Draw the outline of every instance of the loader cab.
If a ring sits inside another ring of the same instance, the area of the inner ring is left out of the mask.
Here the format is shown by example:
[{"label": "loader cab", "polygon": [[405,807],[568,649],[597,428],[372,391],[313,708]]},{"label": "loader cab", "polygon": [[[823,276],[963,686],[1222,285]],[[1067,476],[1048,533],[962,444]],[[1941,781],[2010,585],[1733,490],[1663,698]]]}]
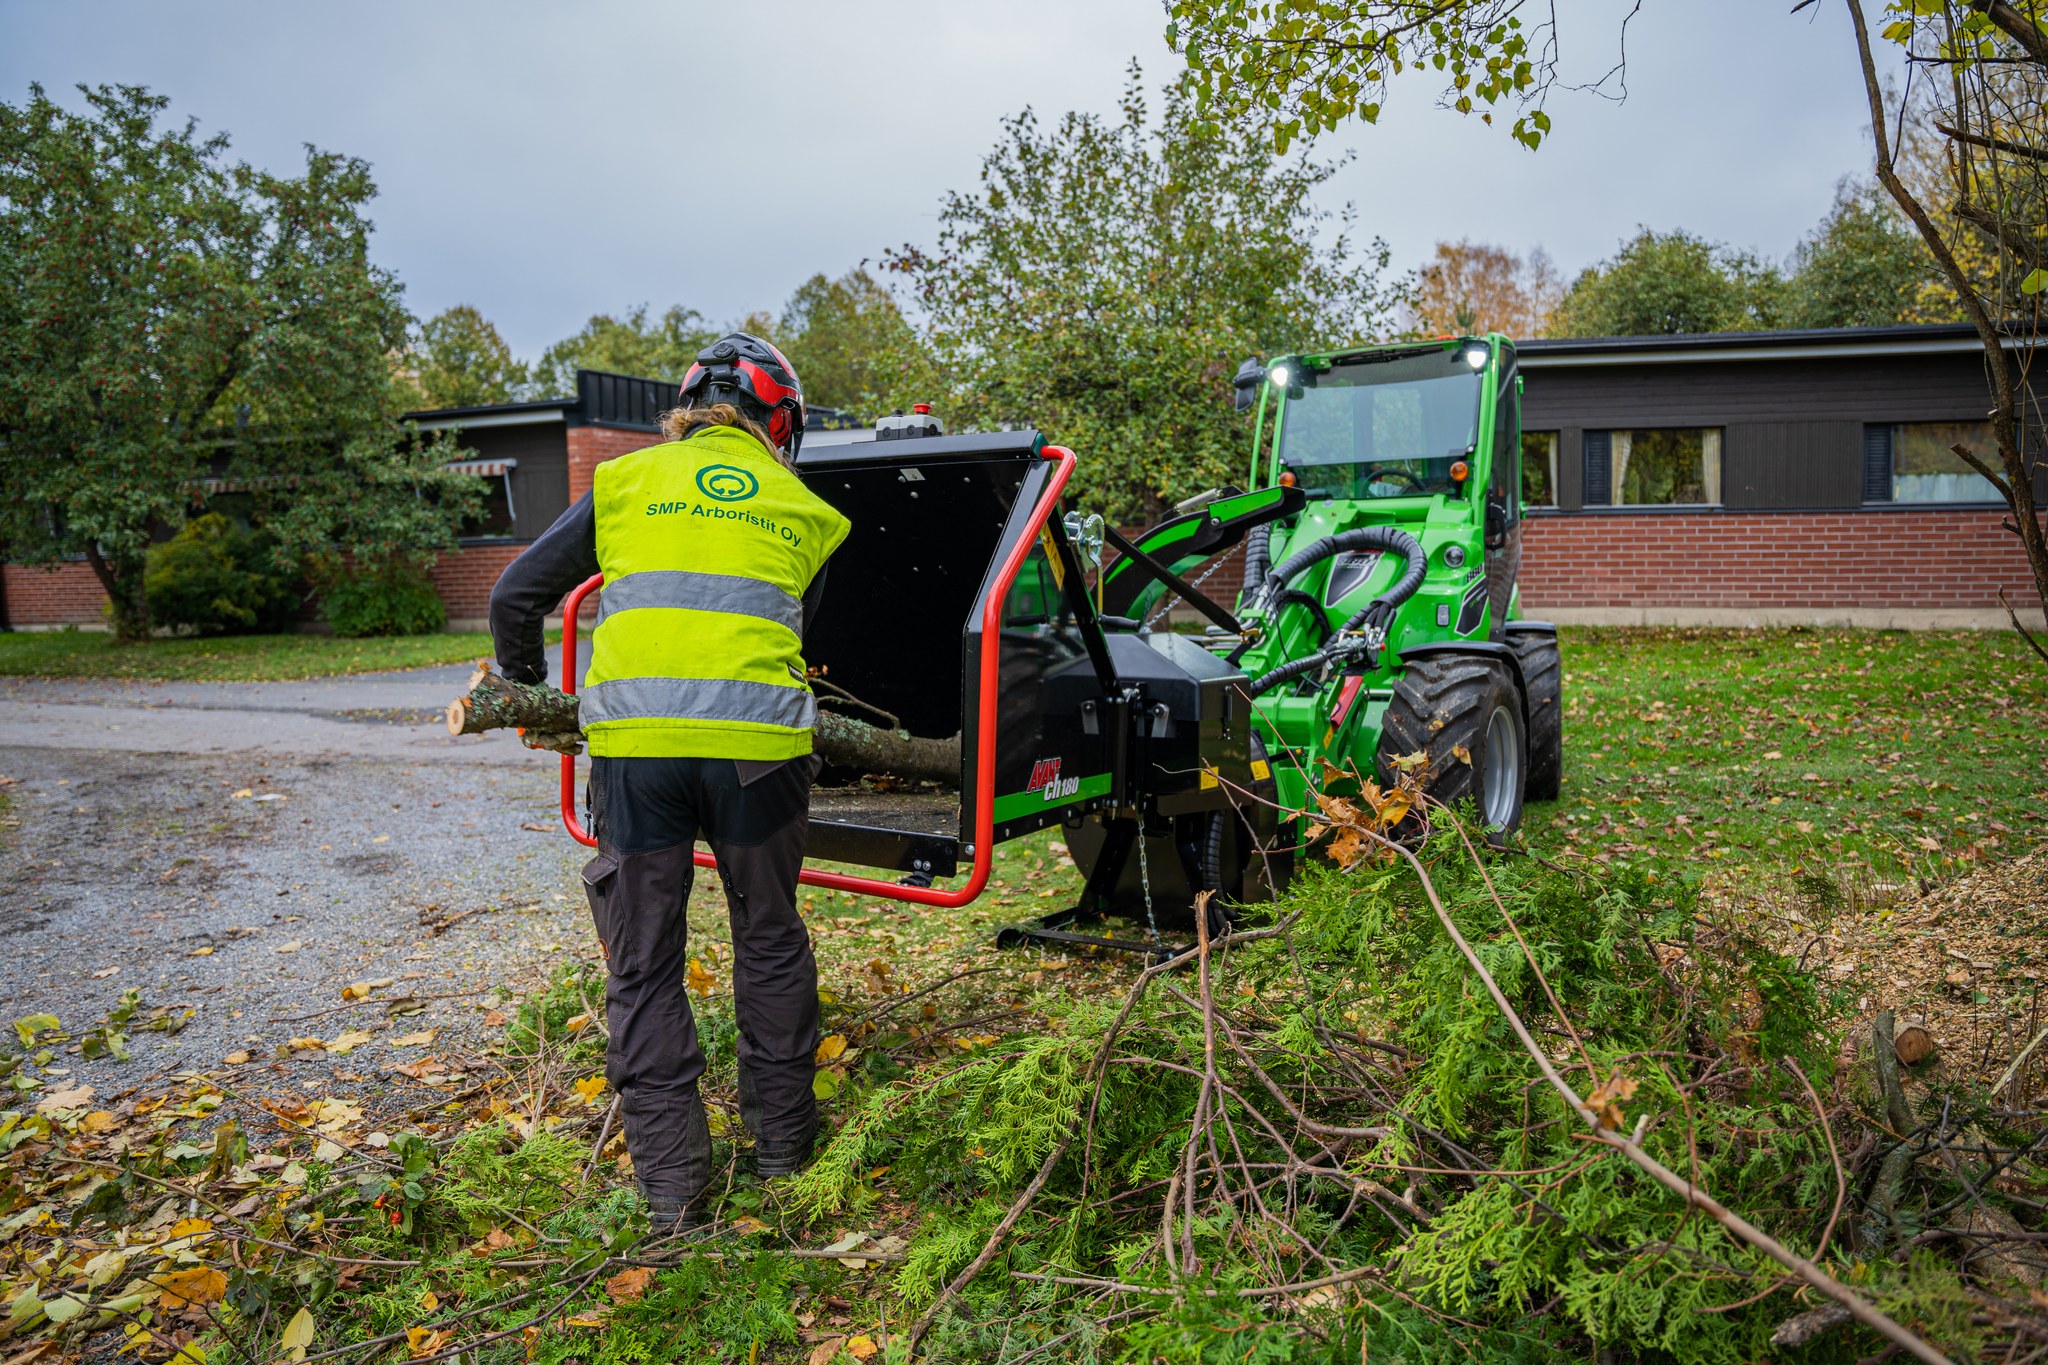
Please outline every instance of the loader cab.
[{"label": "loader cab", "polygon": [[1251,485],[1291,484],[1302,488],[1311,501],[1360,502],[1372,520],[1407,520],[1423,513],[1417,500],[1431,499],[1469,510],[1476,521],[1495,502],[1510,519],[1516,514],[1519,485],[1519,407],[1514,348],[1505,336],[1493,334],[1349,351],[1277,357],[1261,371],[1251,361],[1238,373],[1239,406],[1259,406]]}]

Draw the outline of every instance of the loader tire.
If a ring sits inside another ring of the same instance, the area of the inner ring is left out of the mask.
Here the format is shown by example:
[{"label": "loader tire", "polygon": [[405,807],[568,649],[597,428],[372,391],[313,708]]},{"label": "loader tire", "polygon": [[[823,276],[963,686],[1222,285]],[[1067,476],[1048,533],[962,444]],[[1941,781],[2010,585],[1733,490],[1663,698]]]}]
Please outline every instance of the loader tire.
[{"label": "loader tire", "polygon": [[1226,932],[1236,917],[1234,906],[1273,898],[1286,890],[1291,862],[1275,854],[1281,841],[1276,816],[1277,788],[1263,740],[1253,732],[1248,747],[1250,770],[1241,781],[1246,792],[1234,795],[1231,808],[1209,813],[1201,855],[1201,890],[1211,890],[1211,935]]},{"label": "loader tire", "polygon": [[1507,640],[1520,661],[1526,698],[1527,768],[1526,798],[1531,801],[1554,800],[1560,795],[1562,772],[1562,710],[1561,657],[1555,630],[1515,628],[1521,623],[1510,623]]},{"label": "loader tire", "polygon": [[1396,758],[1419,752],[1424,755],[1422,788],[1432,798],[1451,805],[1471,799],[1490,842],[1504,844],[1522,820],[1527,768],[1523,700],[1514,676],[1503,662],[1477,655],[1438,654],[1412,660],[1395,681],[1394,693],[1383,720],[1376,765],[1382,786],[1398,780]]}]

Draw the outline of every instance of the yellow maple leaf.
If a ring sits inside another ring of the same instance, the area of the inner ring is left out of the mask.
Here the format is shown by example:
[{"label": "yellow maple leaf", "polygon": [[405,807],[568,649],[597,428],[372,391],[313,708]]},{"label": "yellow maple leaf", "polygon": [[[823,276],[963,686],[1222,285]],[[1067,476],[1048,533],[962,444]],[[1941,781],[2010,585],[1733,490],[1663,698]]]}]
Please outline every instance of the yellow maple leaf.
[{"label": "yellow maple leaf", "polygon": [[1377,818],[1383,827],[1390,828],[1398,824],[1408,813],[1411,807],[1412,799],[1408,792],[1398,789],[1387,794],[1385,798],[1376,808]]},{"label": "yellow maple leaf", "polygon": [[163,1291],[166,1306],[176,1308],[189,1305],[202,1306],[218,1302],[225,1296],[227,1279],[224,1273],[209,1266],[196,1265],[159,1276],[152,1281]]},{"label": "yellow maple leaf", "polygon": [[815,1063],[821,1065],[828,1064],[842,1056],[847,1051],[848,1043],[844,1035],[835,1033],[821,1040],[816,1049],[814,1056]]},{"label": "yellow maple leaf", "polygon": [[88,1112],[81,1121],[81,1126],[85,1132],[96,1135],[108,1132],[120,1126],[120,1119],[110,1111],[99,1110]]},{"label": "yellow maple leaf", "polygon": [[717,980],[713,974],[706,970],[699,959],[693,958],[689,963],[687,977],[687,986],[690,991],[702,996],[708,996],[717,986]]},{"label": "yellow maple leaf", "polygon": [[294,1051],[315,1050],[325,1050],[327,1045],[325,1040],[315,1037],[295,1037],[288,1040],[286,1044],[287,1049]]},{"label": "yellow maple leaf", "polygon": [[596,1104],[606,1087],[605,1078],[599,1074],[578,1080],[573,1083],[574,1092],[587,1104]]},{"label": "yellow maple leaf", "polygon": [[880,1349],[870,1336],[864,1334],[853,1337],[846,1342],[844,1349],[858,1360],[864,1361],[878,1354]]},{"label": "yellow maple leaf", "polygon": [[566,1019],[564,1027],[572,1034],[579,1033],[590,1025],[593,1016],[587,1013],[581,1013]]}]

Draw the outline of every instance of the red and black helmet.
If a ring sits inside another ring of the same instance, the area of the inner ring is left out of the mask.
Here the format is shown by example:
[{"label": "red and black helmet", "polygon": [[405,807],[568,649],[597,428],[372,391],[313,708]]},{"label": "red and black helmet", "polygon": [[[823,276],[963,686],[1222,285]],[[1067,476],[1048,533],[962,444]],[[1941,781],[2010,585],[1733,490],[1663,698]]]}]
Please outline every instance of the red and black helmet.
[{"label": "red and black helmet", "polygon": [[767,429],[772,441],[788,459],[795,460],[807,418],[800,382],[791,363],[773,344],[749,334],[735,331],[701,350],[681,384],[680,397],[686,406],[702,407],[717,403],[732,403]]}]

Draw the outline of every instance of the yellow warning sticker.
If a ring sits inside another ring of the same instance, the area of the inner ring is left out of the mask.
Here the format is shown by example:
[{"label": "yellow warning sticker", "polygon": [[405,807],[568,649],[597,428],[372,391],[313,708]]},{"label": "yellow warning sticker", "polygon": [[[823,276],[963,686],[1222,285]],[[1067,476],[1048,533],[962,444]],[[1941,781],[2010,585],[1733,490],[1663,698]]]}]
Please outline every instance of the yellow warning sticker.
[{"label": "yellow warning sticker", "polygon": [[1041,548],[1046,557],[1056,588],[1063,590],[1065,569],[1054,538],[1049,527],[1041,527],[1039,538]]},{"label": "yellow warning sticker", "polygon": [[1266,780],[1270,775],[1270,765],[1265,759],[1257,759],[1251,765],[1251,773],[1255,780]]},{"label": "yellow warning sticker", "polygon": [[1219,786],[1219,777],[1215,769],[1205,764],[1199,773],[1199,789],[1204,790],[1214,789]]}]

